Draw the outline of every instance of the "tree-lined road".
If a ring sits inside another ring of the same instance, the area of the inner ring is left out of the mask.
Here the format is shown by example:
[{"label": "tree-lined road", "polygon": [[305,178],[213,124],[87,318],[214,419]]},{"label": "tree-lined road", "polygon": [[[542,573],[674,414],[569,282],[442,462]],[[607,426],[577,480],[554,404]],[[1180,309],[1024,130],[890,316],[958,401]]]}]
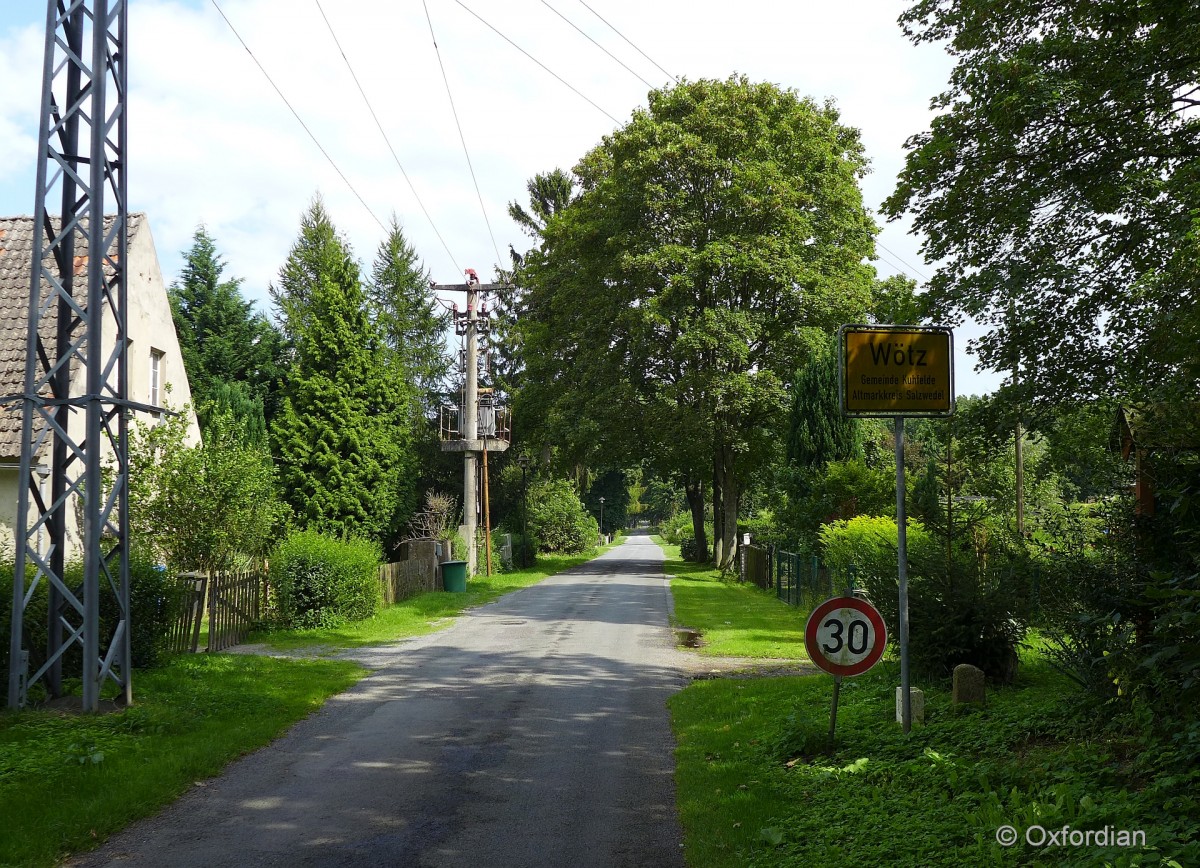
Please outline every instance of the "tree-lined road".
[{"label": "tree-lined road", "polygon": [[664,701],[684,683],[668,622],[669,591],[662,573],[662,551],[640,534],[589,563],[468,613],[445,631],[390,647],[355,654],[376,671],[274,744],[234,764],[220,777],[197,787],[157,817],[136,824],[74,865],[393,865],[397,866],[682,865],[681,834],[675,809],[671,735]]}]

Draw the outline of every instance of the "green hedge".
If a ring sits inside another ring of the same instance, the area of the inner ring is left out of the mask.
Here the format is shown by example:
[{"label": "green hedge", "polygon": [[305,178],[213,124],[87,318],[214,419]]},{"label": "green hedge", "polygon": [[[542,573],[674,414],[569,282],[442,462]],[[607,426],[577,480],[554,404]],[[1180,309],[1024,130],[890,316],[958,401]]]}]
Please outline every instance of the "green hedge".
[{"label": "green hedge", "polygon": [[270,584],[273,589],[276,612],[282,626],[289,628],[330,627],[371,617],[378,611],[382,599],[377,570],[382,559],[379,545],[367,541],[355,539],[343,541],[311,531],[301,531],[290,534],[279,547],[270,561]]},{"label": "green hedge", "polygon": [[[178,584],[174,577],[158,566],[151,556],[135,548],[130,554],[130,587],[131,657],[134,668],[149,668],[165,663],[170,630],[178,611]],[[48,583],[44,578],[39,583],[24,613],[22,646],[30,652],[29,673],[33,673],[45,662],[48,633]],[[0,565],[0,658],[7,662],[11,631],[14,562],[8,561]],[[119,614],[115,595],[102,593],[100,611],[102,637],[112,636]],[[63,658],[63,678],[78,678],[82,671],[81,651],[77,645],[67,651]],[[76,563],[66,566],[65,579],[71,588],[82,588],[82,564]],[[36,573],[32,567],[27,567],[26,593]]]},{"label": "green hedge", "polygon": [[[1016,647],[1025,635],[1028,591],[1025,574],[1013,560],[997,554],[982,558],[972,550],[955,549],[948,564],[943,543],[932,537],[918,521],[909,519],[907,537],[909,583],[910,657],[915,668],[931,676],[947,676],[960,662],[978,666],[994,679],[1008,682],[1014,674],[1017,661]],[[889,640],[898,643],[898,604],[897,523],[890,517],[860,516],[824,525],[819,533],[826,564],[841,572],[853,567],[857,586],[865,589],[889,626]]]}]

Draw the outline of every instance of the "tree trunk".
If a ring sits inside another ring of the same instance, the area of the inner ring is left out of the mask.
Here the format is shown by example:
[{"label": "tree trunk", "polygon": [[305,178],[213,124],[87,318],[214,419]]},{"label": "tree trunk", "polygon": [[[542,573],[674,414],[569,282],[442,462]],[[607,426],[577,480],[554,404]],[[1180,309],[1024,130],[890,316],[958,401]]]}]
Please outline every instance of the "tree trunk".
[{"label": "tree trunk", "polygon": [[[727,443],[722,442],[717,454],[715,465],[716,474],[720,477],[720,494],[719,499],[714,495],[714,513],[721,515],[719,538],[720,557],[716,557],[716,565],[721,569],[728,569],[735,563],[739,491],[734,470],[734,453]],[[714,523],[714,537],[719,536]]]},{"label": "tree trunk", "polygon": [[712,491],[712,508],[714,519],[713,561],[719,568],[726,554],[724,526],[723,495],[723,474],[722,457],[723,445],[719,432],[714,439]]},{"label": "tree trunk", "polygon": [[694,537],[696,541],[697,556],[696,561],[702,563],[706,561],[708,549],[705,524],[705,504],[702,480],[685,480],[685,494],[692,516]]}]

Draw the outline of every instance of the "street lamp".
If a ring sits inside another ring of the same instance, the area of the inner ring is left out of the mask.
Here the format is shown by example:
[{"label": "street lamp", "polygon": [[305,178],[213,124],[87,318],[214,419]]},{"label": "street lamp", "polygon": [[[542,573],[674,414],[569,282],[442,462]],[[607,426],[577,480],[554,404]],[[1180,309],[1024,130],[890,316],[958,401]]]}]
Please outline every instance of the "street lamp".
[{"label": "street lamp", "polygon": [[604,507],[605,499],[602,495],[600,498],[599,496],[600,510],[600,532],[602,537],[604,536],[604,532],[603,528],[604,524],[603,517],[604,519]]},{"label": "street lamp", "polygon": [[522,476],[522,538],[521,542],[522,552],[522,569],[527,568],[528,564],[527,505],[527,470],[531,462],[528,455],[523,454],[518,457],[517,462],[521,468]]}]

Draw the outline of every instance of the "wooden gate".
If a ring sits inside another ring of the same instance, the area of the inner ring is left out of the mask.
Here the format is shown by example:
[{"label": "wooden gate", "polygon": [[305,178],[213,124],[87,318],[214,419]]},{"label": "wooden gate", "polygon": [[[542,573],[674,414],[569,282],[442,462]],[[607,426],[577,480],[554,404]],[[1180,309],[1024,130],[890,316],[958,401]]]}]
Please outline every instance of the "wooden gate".
[{"label": "wooden gate", "polygon": [[261,615],[263,582],[263,575],[255,571],[241,573],[217,573],[213,575],[209,585],[208,612],[209,627],[207,651],[212,652],[224,650],[243,641]]},{"label": "wooden gate", "polygon": [[748,581],[765,590],[772,588],[772,577],[770,567],[770,556],[768,550],[760,547],[749,545],[739,546],[741,572],[740,579],[744,582]]},{"label": "wooden gate", "polygon": [[198,649],[201,627],[203,619],[208,582],[208,576],[203,573],[183,573],[178,576],[175,602],[177,614],[170,633],[169,651],[173,653],[195,653]]},{"label": "wooden gate", "polygon": [[236,573],[186,573],[178,575],[177,614],[170,635],[170,650],[175,653],[197,653],[206,615],[208,631],[206,651],[212,652],[224,650],[243,641],[260,618],[265,604],[265,574],[257,571]]}]

